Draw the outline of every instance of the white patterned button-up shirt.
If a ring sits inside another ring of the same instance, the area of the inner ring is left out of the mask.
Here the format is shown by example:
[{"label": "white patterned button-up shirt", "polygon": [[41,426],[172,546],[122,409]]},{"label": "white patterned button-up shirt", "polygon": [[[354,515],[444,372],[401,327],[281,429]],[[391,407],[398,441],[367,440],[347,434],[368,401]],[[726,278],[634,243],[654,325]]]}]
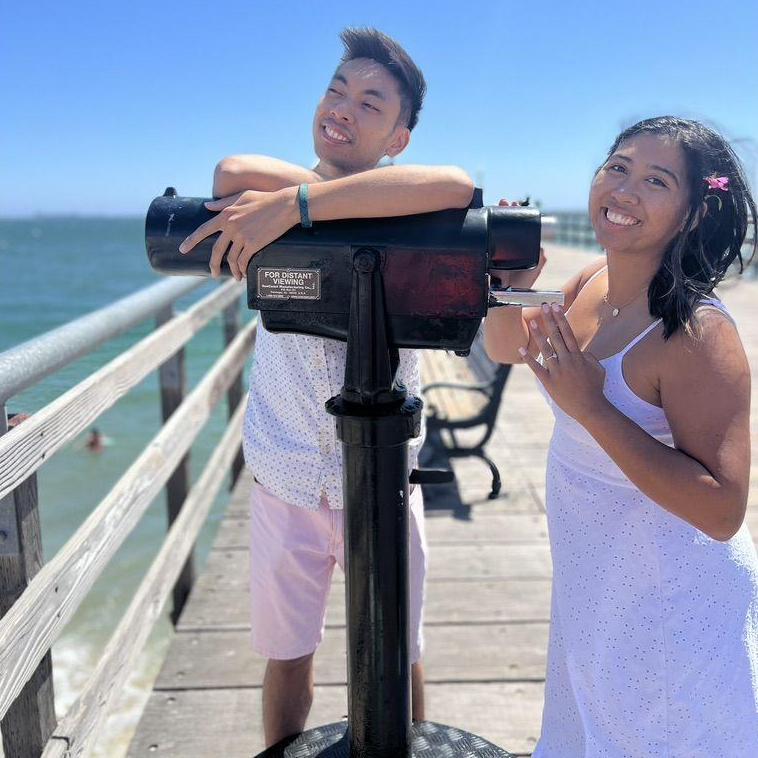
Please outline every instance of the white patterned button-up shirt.
[{"label": "white patterned button-up shirt", "polygon": [[[257,480],[274,495],[293,505],[313,510],[318,510],[322,496],[326,497],[331,508],[342,509],[343,503],[341,444],[336,436],[336,420],[324,410],[326,401],[339,393],[343,385],[346,360],[346,343],[307,335],[270,333],[259,323],[250,381],[250,389],[243,433],[243,445],[246,463]],[[397,376],[410,394],[420,397],[421,391],[419,355],[417,351],[402,349]],[[416,466],[418,454],[424,438],[424,420],[420,437],[409,440],[409,471]]]}]

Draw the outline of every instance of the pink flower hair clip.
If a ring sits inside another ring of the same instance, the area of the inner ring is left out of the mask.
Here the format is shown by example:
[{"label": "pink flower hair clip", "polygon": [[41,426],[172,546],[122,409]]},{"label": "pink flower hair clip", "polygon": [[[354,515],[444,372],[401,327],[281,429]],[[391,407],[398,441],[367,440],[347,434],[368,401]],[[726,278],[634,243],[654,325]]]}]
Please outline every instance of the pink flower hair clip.
[{"label": "pink flower hair clip", "polygon": [[718,189],[724,191],[729,191],[729,177],[707,177],[703,180],[705,180],[708,185],[708,189]]},{"label": "pink flower hair clip", "polygon": [[[729,178],[725,176],[721,177],[710,176],[712,177],[705,177],[704,180],[707,184],[709,190],[720,190],[724,192],[729,192]],[[705,196],[705,200],[712,198],[716,198],[718,205],[718,212],[721,212],[723,206],[721,197],[719,195],[708,192]]]}]

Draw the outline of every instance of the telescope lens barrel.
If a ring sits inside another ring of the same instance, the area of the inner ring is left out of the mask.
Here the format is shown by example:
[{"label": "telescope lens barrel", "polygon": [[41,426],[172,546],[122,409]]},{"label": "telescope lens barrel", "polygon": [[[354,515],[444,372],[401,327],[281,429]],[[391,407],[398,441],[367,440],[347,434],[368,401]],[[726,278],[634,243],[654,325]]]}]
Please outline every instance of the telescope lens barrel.
[{"label": "telescope lens barrel", "polygon": [[490,262],[490,268],[505,270],[521,270],[533,268],[538,264],[541,235],[541,219],[539,210],[528,207],[488,207],[488,251]]},{"label": "telescope lens barrel", "polygon": [[[346,341],[348,332],[354,255],[364,248],[379,252],[389,335],[394,347],[447,349],[462,352],[468,350],[489,305],[488,268],[511,270],[532,268],[538,264],[540,244],[540,211],[526,207],[474,207],[400,217],[319,222],[306,230],[297,225],[252,257],[247,271],[248,307],[260,311],[263,323],[269,331],[307,334]],[[169,190],[150,204],[145,227],[147,253],[153,268],[163,274],[209,276],[209,261],[217,233],[201,241],[185,256],[178,251],[182,241],[215,215],[205,207],[205,198],[182,197]],[[224,258],[222,273],[229,275],[228,264]]]},{"label": "telescope lens barrel", "polygon": [[[345,232],[353,232],[362,243],[366,232],[355,234],[354,228],[375,229],[382,237],[371,242],[380,246],[398,244],[421,251],[427,248],[458,248],[481,244],[476,238],[480,232],[485,233],[489,268],[506,270],[522,270],[532,268],[538,264],[541,232],[541,218],[538,209],[526,207],[487,207],[471,209],[466,213],[443,212],[381,221],[367,219],[360,222],[334,222],[319,225],[318,238],[333,237],[331,241],[335,247],[348,244]],[[208,276],[211,251],[218,233],[203,240],[186,257],[178,252],[178,245],[190,234],[216,214],[205,208],[205,198],[179,197],[168,193],[156,198],[149,207],[145,227],[146,245],[151,265],[156,271],[166,274]],[[276,246],[306,235],[297,228],[286,235]],[[225,258],[222,263],[222,273],[230,275],[228,265]],[[344,229],[342,233],[329,233],[327,229]],[[318,243],[315,237],[309,244]]]},{"label": "telescope lens barrel", "polygon": [[[210,277],[209,265],[213,245],[218,237],[218,233],[204,239],[187,255],[181,254],[178,249],[183,240],[199,227],[217,214],[205,208],[206,198],[180,197],[169,193],[169,187],[164,195],[154,199],[148,209],[145,225],[146,248],[151,267],[159,273],[171,275],[192,275]],[[231,272],[225,257],[221,266],[222,274],[230,276]]]}]

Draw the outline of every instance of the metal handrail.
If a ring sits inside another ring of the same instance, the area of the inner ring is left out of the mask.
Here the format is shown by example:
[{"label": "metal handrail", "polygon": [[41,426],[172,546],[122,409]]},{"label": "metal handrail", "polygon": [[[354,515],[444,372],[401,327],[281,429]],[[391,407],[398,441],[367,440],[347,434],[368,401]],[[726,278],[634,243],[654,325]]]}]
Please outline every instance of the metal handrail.
[{"label": "metal handrail", "polygon": [[177,277],[164,280],[140,290],[115,302],[0,353],[0,407],[10,398],[75,360],[93,351],[101,344],[120,335],[156,314],[179,298],[191,292],[207,282],[207,278]]}]

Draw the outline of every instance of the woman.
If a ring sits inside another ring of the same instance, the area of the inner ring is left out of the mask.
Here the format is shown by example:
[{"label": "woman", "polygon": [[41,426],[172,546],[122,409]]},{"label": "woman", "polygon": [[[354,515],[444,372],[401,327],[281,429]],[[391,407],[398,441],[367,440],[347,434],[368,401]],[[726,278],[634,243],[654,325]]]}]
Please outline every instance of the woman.
[{"label": "woman", "polygon": [[[738,160],[722,137],[698,122],[664,116],[640,122],[619,135],[591,186],[589,210],[597,240],[607,253],[564,285],[565,308],[493,311],[485,324],[488,350],[494,361],[528,363],[557,417],[548,460],[546,502],[554,572],[551,624],[542,736],[534,754],[538,758],[617,756],[758,756],[758,559],[744,522],[750,469],[750,371],[735,325],[712,291],[736,261],[742,271],[741,248],[751,213],[755,224],[756,210]],[[537,271],[512,276],[512,286],[532,286]]]}]

